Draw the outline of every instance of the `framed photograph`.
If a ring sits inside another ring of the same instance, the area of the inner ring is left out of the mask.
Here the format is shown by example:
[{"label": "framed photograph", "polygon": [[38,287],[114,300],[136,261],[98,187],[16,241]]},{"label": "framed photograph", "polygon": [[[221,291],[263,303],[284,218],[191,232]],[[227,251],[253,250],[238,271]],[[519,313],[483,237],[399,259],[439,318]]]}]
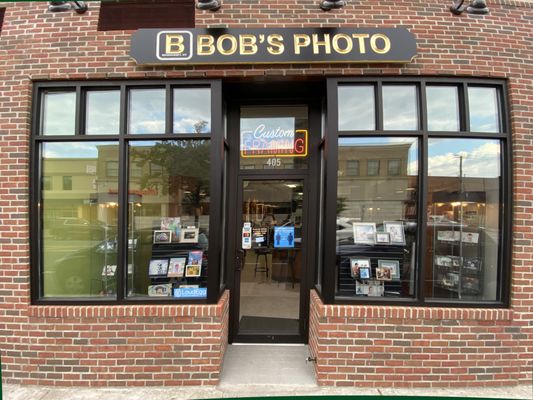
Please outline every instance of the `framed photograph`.
[{"label": "framed photograph", "polygon": [[183,228],[181,229],[180,238],[180,242],[183,243],[198,243],[199,232],[199,228]]},{"label": "framed photograph", "polygon": [[388,281],[392,280],[392,269],[388,266],[383,266],[379,267],[379,265],[376,269],[376,279],[382,281]]},{"label": "framed photograph", "polygon": [[477,244],[479,240],[479,233],[467,232],[462,232],[462,236],[461,241],[464,243],[470,243]]},{"label": "framed photograph", "polygon": [[391,280],[394,279],[400,279],[400,264],[399,260],[378,260],[378,268],[386,268],[390,269],[391,273],[390,278],[391,276]]},{"label": "framed photograph", "polygon": [[167,276],[170,277],[183,277],[184,275],[186,262],[187,258],[185,257],[177,257],[175,258],[170,258]]},{"label": "framed photograph", "polygon": [[166,297],[171,296],[172,292],[172,284],[158,284],[154,285],[149,285],[148,288],[148,295],[151,296],[159,296]]},{"label": "framed photograph", "polygon": [[400,221],[384,221],[383,224],[385,232],[389,233],[390,237],[390,244],[406,245],[403,223]]},{"label": "framed photograph", "polygon": [[105,265],[102,271],[102,276],[114,276],[116,272],[117,266],[118,265]]},{"label": "framed photograph", "polygon": [[481,268],[481,260],[478,258],[470,258],[465,260],[463,265],[465,269],[475,271],[479,271]]},{"label": "framed photograph", "polygon": [[154,230],[153,243],[156,244],[167,243],[171,243],[172,236],[172,232],[169,230],[156,230],[155,232]]},{"label": "framed photograph", "polygon": [[168,259],[152,259],[149,264],[148,275],[152,277],[161,276],[167,276],[169,261]]},{"label": "framed photograph", "polygon": [[461,283],[462,289],[467,290],[478,292],[480,289],[480,283],[478,278],[474,277],[462,277],[462,279]]},{"label": "framed photograph", "polygon": [[435,257],[435,264],[439,266],[450,267],[452,267],[452,258],[449,256],[442,256],[438,255],[436,256]]},{"label": "framed photograph", "polygon": [[199,264],[195,264],[191,265],[186,265],[185,274],[186,277],[197,277],[201,276],[201,265]]},{"label": "framed photograph", "polygon": [[460,267],[462,264],[462,257],[456,256],[449,256],[450,259],[453,267]]},{"label": "framed photograph", "polygon": [[377,232],[376,235],[376,244],[390,244],[390,234],[387,232]]},{"label": "framed photograph", "polygon": [[371,268],[369,267],[360,267],[359,270],[359,278],[363,280],[372,278],[371,277]]},{"label": "framed photograph", "polygon": [[353,223],[353,227],[354,243],[359,244],[375,244],[376,227],[376,223]]},{"label": "framed photograph", "polygon": [[366,258],[350,258],[350,270],[352,278],[356,279],[358,278],[365,279],[369,279],[361,277],[360,270],[361,268],[370,270],[370,259]]},{"label": "framed photograph", "polygon": [[459,283],[459,274],[451,272],[450,272],[446,274],[447,281],[448,281],[450,286],[453,287],[457,287]]}]

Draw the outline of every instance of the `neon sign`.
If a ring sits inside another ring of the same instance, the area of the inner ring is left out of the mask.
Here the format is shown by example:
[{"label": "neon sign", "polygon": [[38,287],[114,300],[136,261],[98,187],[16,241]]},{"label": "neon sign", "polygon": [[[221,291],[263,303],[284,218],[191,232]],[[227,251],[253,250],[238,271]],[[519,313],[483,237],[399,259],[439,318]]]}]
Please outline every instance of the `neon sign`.
[{"label": "neon sign", "polygon": [[307,144],[308,130],[303,130],[283,129],[282,127],[268,128],[263,124],[259,124],[255,129],[241,132],[241,157],[246,158],[275,157],[307,157]]}]

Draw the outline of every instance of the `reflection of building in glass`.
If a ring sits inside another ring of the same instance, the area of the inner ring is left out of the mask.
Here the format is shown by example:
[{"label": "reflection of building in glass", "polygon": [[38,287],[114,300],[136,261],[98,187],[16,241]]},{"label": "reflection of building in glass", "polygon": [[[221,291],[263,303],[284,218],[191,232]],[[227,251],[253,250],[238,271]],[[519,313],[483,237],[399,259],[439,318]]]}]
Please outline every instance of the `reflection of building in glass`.
[{"label": "reflection of building in glass", "polygon": [[380,145],[370,145],[366,144],[339,146],[338,196],[338,216],[350,218],[354,221],[367,221],[378,222],[401,219],[416,219],[414,202],[416,198],[417,184],[416,170],[413,176],[409,174],[409,152],[413,144],[409,143],[391,143]]}]

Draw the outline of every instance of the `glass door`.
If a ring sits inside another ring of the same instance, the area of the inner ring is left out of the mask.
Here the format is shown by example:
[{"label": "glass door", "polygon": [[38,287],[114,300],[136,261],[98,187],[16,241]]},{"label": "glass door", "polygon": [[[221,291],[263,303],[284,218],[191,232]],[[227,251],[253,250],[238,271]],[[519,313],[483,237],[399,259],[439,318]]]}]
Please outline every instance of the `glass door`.
[{"label": "glass door", "polygon": [[301,283],[306,269],[303,248],[304,244],[304,179],[259,179],[241,179],[242,212],[240,218],[241,240],[239,246],[243,251],[240,272],[237,341],[298,342],[302,340],[301,305]]}]

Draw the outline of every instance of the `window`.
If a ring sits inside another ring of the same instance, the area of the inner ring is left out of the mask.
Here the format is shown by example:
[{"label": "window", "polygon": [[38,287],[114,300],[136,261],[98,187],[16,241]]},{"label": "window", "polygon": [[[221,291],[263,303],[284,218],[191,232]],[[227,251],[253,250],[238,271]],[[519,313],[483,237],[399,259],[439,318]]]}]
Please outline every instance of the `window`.
[{"label": "window", "polygon": [[87,105],[86,130],[86,134],[91,135],[109,135],[107,134],[115,135],[119,133],[120,99],[120,90],[92,90],[87,92],[86,97]]},{"label": "window", "polygon": [[[214,82],[190,82],[186,84],[174,82],[135,82],[134,86],[126,82],[90,82],[73,87],[54,87],[54,83],[36,83],[37,102],[36,107],[37,127],[33,137],[37,170],[34,178],[41,182],[37,201],[31,205],[42,224],[36,225],[41,231],[36,233],[37,259],[32,259],[32,273],[39,277],[39,285],[32,288],[35,301],[65,300],[121,302],[145,300],[173,301],[190,299],[213,302],[217,300],[219,289],[218,259],[209,257],[209,250],[220,255],[220,243],[209,243],[211,228],[211,196],[221,197],[220,189],[213,195],[211,177],[211,162],[212,142],[222,143],[222,137],[210,135],[213,130],[211,98]],[[118,186],[122,170],[127,178],[125,186]],[[213,279],[213,291],[208,295],[209,279]],[[179,140],[168,140],[174,133],[179,134]],[[221,107],[220,92],[217,88],[218,103]],[[121,104],[127,104],[125,112],[121,112]]]},{"label": "window", "polygon": [[[359,155],[380,159],[368,160],[369,169],[368,176],[350,176],[341,169],[338,180],[337,199],[337,222],[336,243],[338,263],[337,295],[349,294],[358,297],[377,296],[400,297],[411,297],[414,290],[414,276],[411,272],[412,262],[416,258],[415,245],[417,240],[416,221],[416,209],[418,186],[418,140],[414,138],[362,138],[351,137],[339,139],[339,165],[343,166],[342,160]],[[393,154],[398,157],[398,173],[394,178],[379,175],[377,166],[370,174],[370,165],[379,166],[379,161]],[[390,266],[394,272],[387,281],[379,280],[378,271],[385,270],[385,266]],[[405,166],[403,170],[399,170],[400,164]]]},{"label": "window", "polygon": [[388,175],[391,176],[396,176],[400,175],[401,171],[401,159],[393,159],[387,161],[388,171]]},{"label": "window", "polygon": [[378,176],[380,173],[380,160],[368,160],[367,163],[367,175],[370,176]]},{"label": "window", "polygon": [[[330,84],[337,84],[338,121],[329,124],[336,137],[338,174],[330,175],[336,180],[337,194],[334,200],[326,194],[326,224],[336,222],[336,238],[323,238],[325,245],[325,265],[335,265],[330,287],[322,287],[323,296],[337,302],[364,301],[389,302],[402,298],[413,304],[450,304],[502,305],[508,301],[509,230],[511,202],[508,174],[510,170],[507,150],[510,143],[510,134],[502,107],[506,85],[501,81],[434,79],[403,79],[385,78],[380,81],[362,78],[351,83],[352,78],[330,79]],[[382,108],[375,104],[376,126],[374,136],[357,128],[362,87],[374,88],[375,99],[382,99]],[[353,159],[367,165],[359,177]],[[426,203],[420,208],[418,202],[423,198]],[[388,169],[380,172],[380,163]],[[426,174],[420,165],[427,165]]]},{"label": "window", "polygon": [[72,190],[72,176],[63,176],[62,180],[63,182],[62,186],[63,190]]},{"label": "window", "polygon": [[46,191],[48,190],[52,190],[52,177],[48,176],[43,176],[42,179],[42,189]]},{"label": "window", "polygon": [[360,172],[359,171],[359,160],[347,160],[346,163],[346,174],[349,176],[359,176]]},{"label": "window", "polygon": [[353,85],[348,86],[339,86],[338,91],[338,108],[339,130],[346,131],[354,131],[373,130],[376,128],[375,121],[375,98],[374,96],[375,90],[373,85]]},{"label": "window", "polygon": [[116,161],[107,161],[106,164],[106,173],[107,177],[118,177],[119,175],[119,163]]}]

